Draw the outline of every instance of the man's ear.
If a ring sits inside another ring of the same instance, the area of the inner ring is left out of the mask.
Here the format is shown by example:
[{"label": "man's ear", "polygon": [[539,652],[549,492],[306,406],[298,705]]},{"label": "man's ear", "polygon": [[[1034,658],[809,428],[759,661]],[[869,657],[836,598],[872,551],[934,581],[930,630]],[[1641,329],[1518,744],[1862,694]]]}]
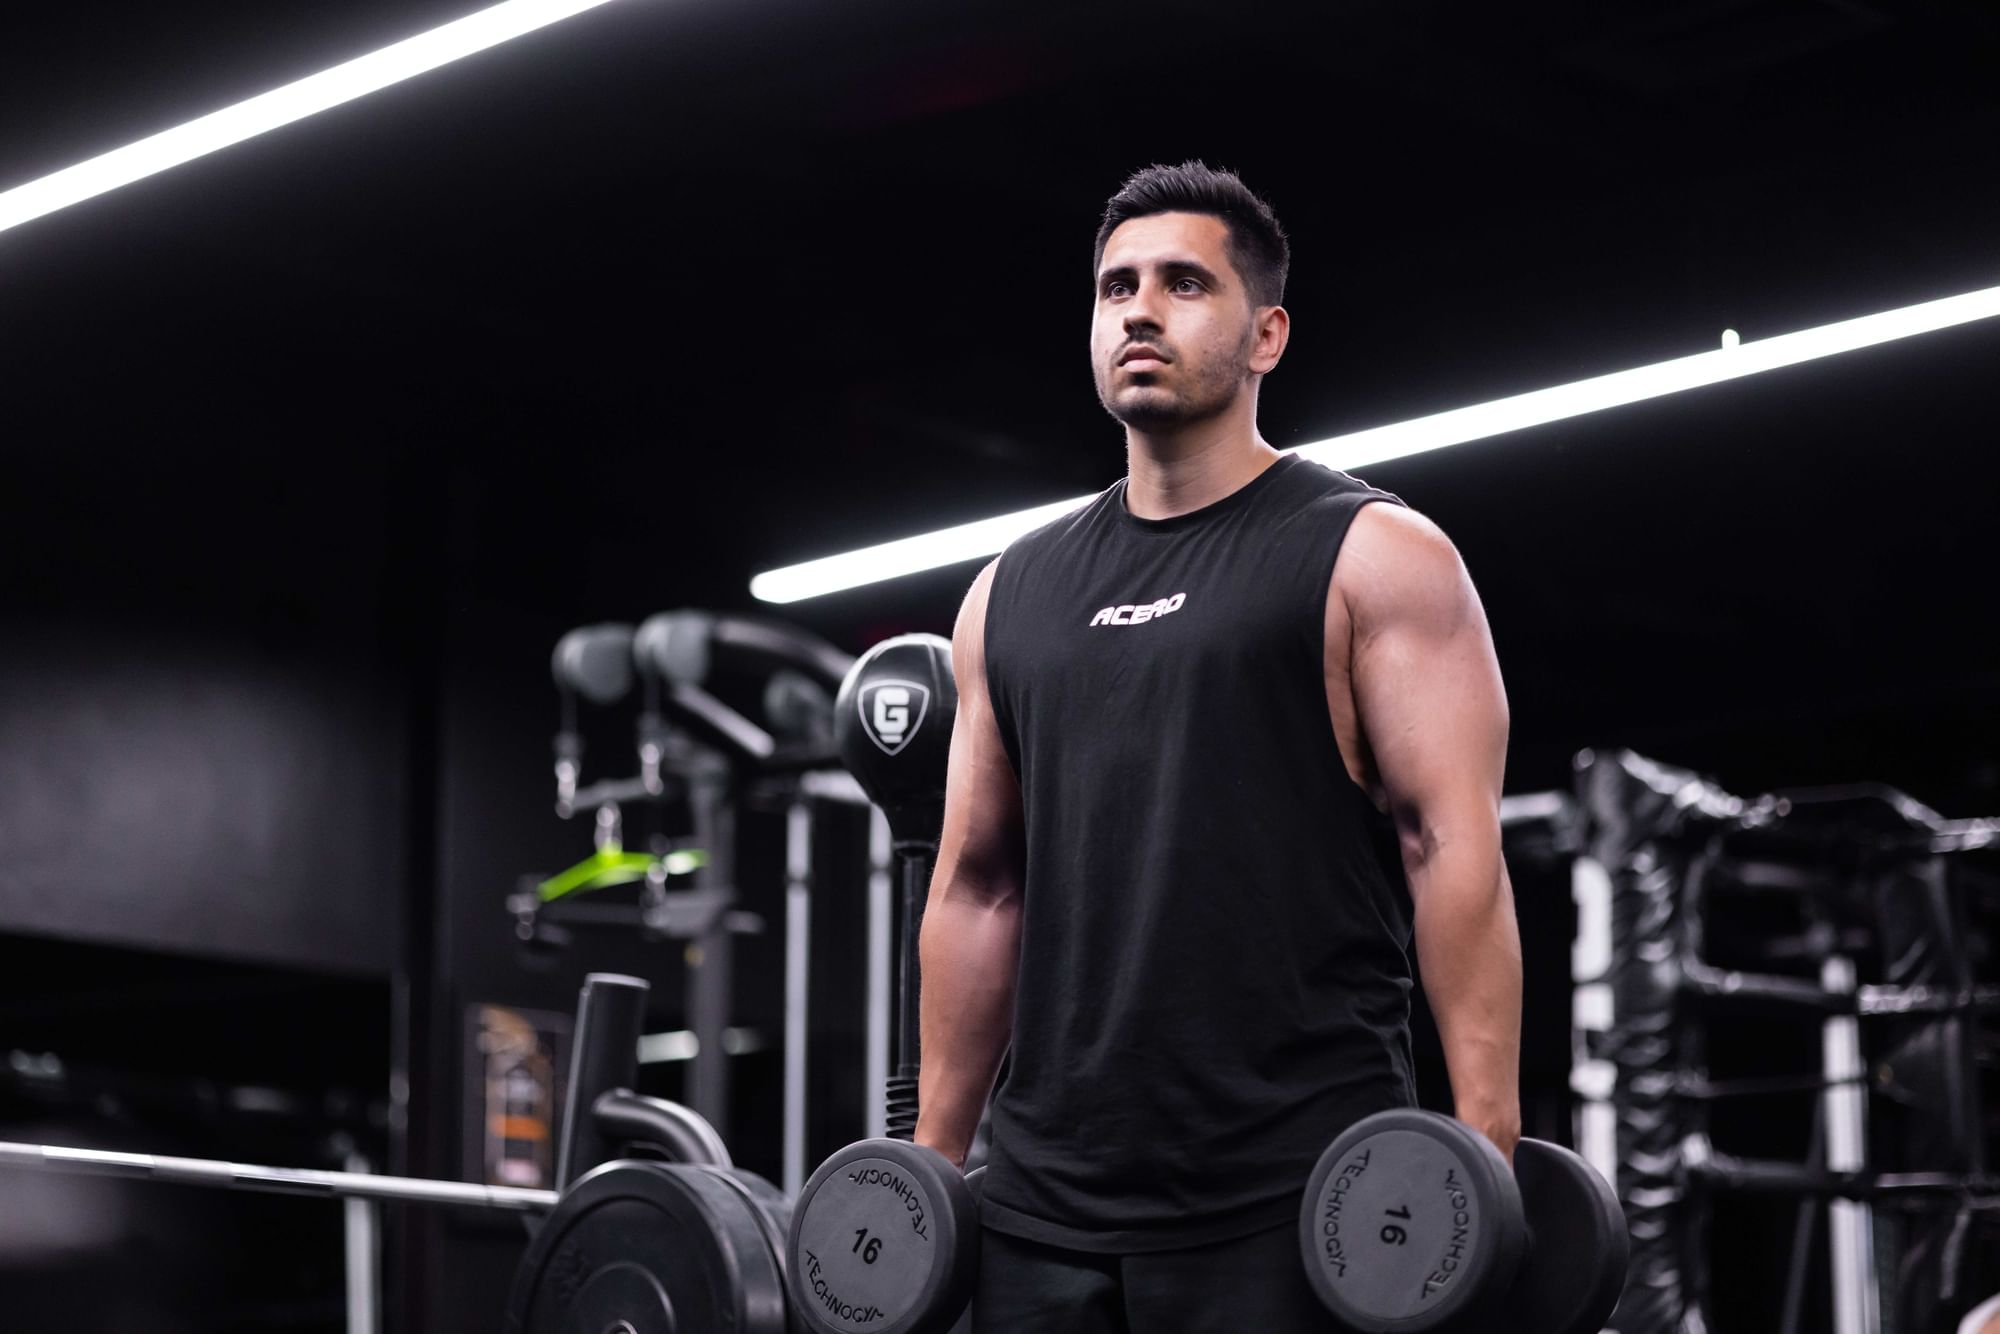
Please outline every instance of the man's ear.
[{"label": "man's ear", "polygon": [[1253,374],[1264,374],[1275,368],[1282,356],[1289,339],[1289,314],[1281,305],[1253,308],[1253,327],[1254,333],[1249,368]]}]

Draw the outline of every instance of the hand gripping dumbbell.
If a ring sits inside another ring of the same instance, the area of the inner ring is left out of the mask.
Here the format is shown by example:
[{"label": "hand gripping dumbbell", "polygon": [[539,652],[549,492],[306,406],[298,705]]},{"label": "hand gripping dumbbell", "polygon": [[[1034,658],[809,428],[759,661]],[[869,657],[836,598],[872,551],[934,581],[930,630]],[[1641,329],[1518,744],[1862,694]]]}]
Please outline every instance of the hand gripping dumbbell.
[{"label": "hand gripping dumbbell", "polygon": [[1613,1310],[1623,1289],[1630,1241],[1623,1213],[1608,1183],[1576,1153],[1542,1141],[1522,1138],[1515,1149],[1513,1170],[1489,1140],[1454,1118],[1415,1109],[1399,1109],[1368,1116],[1334,1140],[1314,1169],[1301,1207],[1300,1238],[1309,1280],[1326,1306],[1346,1327],[1369,1334],[1417,1334],[1421,1331],[1516,1331],[1520,1334],[1596,1334]]},{"label": "hand gripping dumbbell", "polygon": [[836,1152],[808,1179],[796,1203],[788,1236],[788,1287],[798,1320],[818,1334],[944,1334],[966,1309],[976,1275],[979,1237],[976,1172],[970,1179],[940,1153],[915,1143],[919,981],[916,944],[941,820],[946,759],[956,698],[947,642],[929,634],[887,640],[860,657],[841,685],[835,708],[835,739],[843,764],[888,818],[899,865],[901,950],[894,1017],[896,1065],[888,1091],[888,1138],[864,1140]]}]

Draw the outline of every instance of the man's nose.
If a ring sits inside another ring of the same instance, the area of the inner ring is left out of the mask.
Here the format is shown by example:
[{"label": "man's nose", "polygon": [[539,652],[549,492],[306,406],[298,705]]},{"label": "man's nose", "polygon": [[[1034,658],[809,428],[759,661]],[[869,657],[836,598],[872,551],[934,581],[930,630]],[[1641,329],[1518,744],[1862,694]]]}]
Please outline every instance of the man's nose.
[{"label": "man's nose", "polygon": [[1141,285],[1127,304],[1123,314],[1123,324],[1128,335],[1138,329],[1160,329],[1162,325],[1158,310],[1159,293],[1150,285]]}]

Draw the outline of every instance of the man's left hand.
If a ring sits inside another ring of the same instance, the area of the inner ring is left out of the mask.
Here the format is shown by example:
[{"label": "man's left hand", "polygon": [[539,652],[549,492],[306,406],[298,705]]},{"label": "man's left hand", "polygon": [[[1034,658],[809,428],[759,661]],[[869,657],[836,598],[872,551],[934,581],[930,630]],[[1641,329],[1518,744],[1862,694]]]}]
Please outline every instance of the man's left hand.
[{"label": "man's left hand", "polygon": [[1495,1145],[1512,1167],[1515,1147],[1521,1135],[1519,1108],[1498,1108],[1479,1113],[1463,1112],[1458,1115],[1458,1119],[1483,1135]]}]

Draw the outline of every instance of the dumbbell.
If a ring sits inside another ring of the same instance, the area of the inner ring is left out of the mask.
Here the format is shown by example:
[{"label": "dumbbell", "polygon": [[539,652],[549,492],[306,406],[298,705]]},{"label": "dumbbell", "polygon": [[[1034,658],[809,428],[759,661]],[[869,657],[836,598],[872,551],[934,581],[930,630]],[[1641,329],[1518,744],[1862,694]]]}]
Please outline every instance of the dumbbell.
[{"label": "dumbbell", "polygon": [[935,635],[908,635],[885,641],[862,655],[844,678],[834,707],[834,735],[843,764],[888,818],[899,865],[901,945],[895,1015],[896,1068],[888,1090],[888,1138],[862,1140],[835,1153],[812,1174],[797,1199],[788,1236],[788,1286],[798,1319],[821,1334],[944,1334],[966,1309],[976,1275],[979,1237],[977,1182],[939,1153],[911,1142],[916,1120],[918,970],[917,941],[942,812],[946,760],[956,697],[947,642]]},{"label": "dumbbell", "polygon": [[1596,1334],[1615,1307],[1624,1285],[1630,1242],[1623,1213],[1609,1184],[1576,1153],[1542,1141],[1522,1138],[1515,1149],[1513,1170],[1487,1138],[1451,1117],[1414,1109],[1396,1109],[1364,1118],[1335,1139],[1316,1164],[1301,1207],[1299,1234],[1309,1281],[1340,1323],[1364,1334],[1419,1334],[1423,1331],[1506,1330],[1527,1334]]},{"label": "dumbbell", "polygon": [[907,1141],[886,1138],[860,1141],[835,1153],[809,1178],[793,1210],[788,1249],[788,1285],[801,1322],[821,1334],[944,1334],[960,1318],[970,1301],[978,1266],[978,1186],[982,1168],[968,1176],[936,1151]]}]

